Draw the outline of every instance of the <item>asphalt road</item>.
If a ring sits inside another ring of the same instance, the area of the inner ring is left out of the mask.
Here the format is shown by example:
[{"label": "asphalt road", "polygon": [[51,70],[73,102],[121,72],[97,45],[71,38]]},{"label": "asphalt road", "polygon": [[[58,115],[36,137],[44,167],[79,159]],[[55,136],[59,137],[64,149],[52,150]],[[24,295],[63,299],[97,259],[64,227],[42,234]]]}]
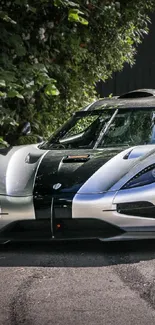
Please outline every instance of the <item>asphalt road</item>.
[{"label": "asphalt road", "polygon": [[29,243],[9,244],[0,248],[0,325],[105,325],[127,325],[131,324],[150,325],[155,324],[155,241],[144,241],[142,242],[105,244],[96,242],[52,243]]}]

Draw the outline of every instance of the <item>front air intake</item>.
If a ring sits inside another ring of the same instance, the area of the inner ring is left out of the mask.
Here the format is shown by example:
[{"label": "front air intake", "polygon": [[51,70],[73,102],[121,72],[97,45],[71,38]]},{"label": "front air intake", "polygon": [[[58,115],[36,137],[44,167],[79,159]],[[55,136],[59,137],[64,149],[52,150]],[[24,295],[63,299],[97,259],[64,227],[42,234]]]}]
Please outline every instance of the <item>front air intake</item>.
[{"label": "front air intake", "polygon": [[155,218],[155,207],[151,202],[143,201],[139,201],[135,202],[131,202],[121,203],[117,204],[117,212],[121,214],[138,217],[149,218]]}]

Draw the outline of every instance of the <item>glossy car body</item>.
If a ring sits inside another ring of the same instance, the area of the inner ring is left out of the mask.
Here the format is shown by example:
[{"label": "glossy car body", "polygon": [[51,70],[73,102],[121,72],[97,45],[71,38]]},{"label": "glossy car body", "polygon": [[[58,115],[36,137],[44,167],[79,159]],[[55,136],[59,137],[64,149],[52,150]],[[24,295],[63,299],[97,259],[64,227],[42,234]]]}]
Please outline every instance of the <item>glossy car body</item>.
[{"label": "glossy car body", "polygon": [[155,128],[154,124],[155,108],[155,90],[140,90],[125,95],[121,98],[103,99],[89,105],[77,113],[46,143],[4,148],[0,148],[0,240],[3,242],[11,240],[32,239],[47,239],[52,240],[96,238],[104,241],[155,238]]}]

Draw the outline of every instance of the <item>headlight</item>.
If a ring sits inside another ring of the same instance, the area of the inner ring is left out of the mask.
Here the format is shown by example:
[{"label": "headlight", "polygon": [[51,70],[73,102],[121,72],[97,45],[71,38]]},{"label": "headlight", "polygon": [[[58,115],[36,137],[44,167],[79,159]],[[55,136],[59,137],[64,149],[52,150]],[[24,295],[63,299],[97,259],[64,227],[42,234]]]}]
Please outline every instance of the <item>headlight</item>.
[{"label": "headlight", "polygon": [[155,182],[155,164],[152,164],[141,171],[137,174],[120,189],[127,189],[142,186],[150,184],[154,182]]}]

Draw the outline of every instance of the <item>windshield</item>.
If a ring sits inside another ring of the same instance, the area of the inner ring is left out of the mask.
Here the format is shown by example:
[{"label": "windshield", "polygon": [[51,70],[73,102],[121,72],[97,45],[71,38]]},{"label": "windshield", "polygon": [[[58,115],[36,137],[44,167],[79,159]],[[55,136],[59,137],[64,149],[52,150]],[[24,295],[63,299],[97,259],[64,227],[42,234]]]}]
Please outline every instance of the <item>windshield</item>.
[{"label": "windshield", "polygon": [[137,109],[116,109],[102,110],[86,112],[79,112],[74,115],[55,135],[49,141],[44,144],[44,148],[53,149],[67,149],[98,148],[122,146],[131,146],[136,145],[151,144],[155,143],[155,109]]}]

